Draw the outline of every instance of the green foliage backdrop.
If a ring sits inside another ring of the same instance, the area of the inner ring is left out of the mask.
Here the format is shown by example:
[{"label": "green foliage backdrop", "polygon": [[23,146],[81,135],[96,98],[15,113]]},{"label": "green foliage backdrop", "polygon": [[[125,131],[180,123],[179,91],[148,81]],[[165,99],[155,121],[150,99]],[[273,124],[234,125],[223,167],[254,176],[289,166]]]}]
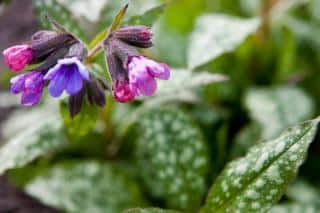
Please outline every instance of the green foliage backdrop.
[{"label": "green foliage backdrop", "polygon": [[[311,0],[130,0],[128,11],[121,22],[121,26],[136,24],[151,26],[154,36],[154,47],[142,53],[149,57],[168,64],[171,68],[172,74],[170,81],[159,82],[156,96],[141,99],[130,104],[115,103],[108,93],[107,105],[103,110],[85,105],[83,112],[72,120],[68,115],[65,100],[53,101],[45,98],[42,104],[32,109],[25,109],[17,106],[17,100],[8,96],[7,92],[0,92],[0,107],[11,107],[16,108],[2,125],[3,143],[0,148],[0,174],[6,174],[19,188],[44,203],[64,212],[103,212],[150,213],[199,212],[203,213],[246,212],[320,212],[319,163],[320,150],[318,132],[320,109],[320,36],[320,0]],[[43,16],[47,14],[59,22],[91,47],[98,42],[112,23],[119,23],[114,18],[127,1],[71,0],[33,0],[33,8],[41,27],[49,28]],[[91,71],[100,78],[109,81],[103,54],[99,54],[90,64]]]}]

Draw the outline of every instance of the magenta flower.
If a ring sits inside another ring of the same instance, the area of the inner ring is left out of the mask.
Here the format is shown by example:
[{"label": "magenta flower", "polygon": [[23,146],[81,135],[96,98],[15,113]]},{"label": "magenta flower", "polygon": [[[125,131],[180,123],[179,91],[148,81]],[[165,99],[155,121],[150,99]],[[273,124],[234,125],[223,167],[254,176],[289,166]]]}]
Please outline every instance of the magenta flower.
[{"label": "magenta flower", "polygon": [[32,71],[25,74],[22,74],[12,78],[10,82],[11,84],[11,91],[13,94],[17,94],[22,93],[21,104],[27,106],[33,106],[39,103],[43,91],[44,85],[43,75],[42,72],[36,71]]},{"label": "magenta flower", "polygon": [[86,68],[77,57],[67,58],[59,60],[57,64],[47,72],[47,73],[44,77],[45,80],[51,80],[48,87],[50,95],[54,97],[58,97],[62,94],[64,90],[70,95],[74,95],[78,93],[82,89],[84,80],[88,81],[90,79],[88,70]]},{"label": "magenta flower", "polygon": [[25,66],[31,62],[33,57],[33,55],[32,48],[28,45],[15,45],[17,46],[10,47],[3,51],[3,53],[5,60],[6,65],[12,70],[18,72],[16,71],[20,71],[25,68]]},{"label": "magenta flower", "polygon": [[157,88],[156,78],[163,80],[168,80],[170,77],[170,69],[166,64],[158,63],[141,55],[135,47],[147,48],[152,46],[152,40],[151,42],[152,33],[147,27],[141,26],[134,26],[130,27],[125,27],[119,29],[113,33],[104,41],[104,45],[106,53],[106,58],[109,72],[111,76],[113,85],[112,87],[113,91],[113,95],[118,102],[128,102],[133,100],[139,96],[152,96],[155,92]]},{"label": "magenta flower", "polygon": [[170,77],[170,72],[169,67],[165,64],[161,64],[154,61],[146,58],[142,56],[134,56],[129,58],[128,64],[129,86],[131,90],[135,96],[151,96],[156,92],[157,86],[155,78],[163,80],[168,80]]},{"label": "magenta flower", "polygon": [[135,97],[135,95],[130,88],[129,82],[123,81],[117,81],[113,83],[113,88],[112,86],[114,98],[119,102],[127,102],[132,101]]}]

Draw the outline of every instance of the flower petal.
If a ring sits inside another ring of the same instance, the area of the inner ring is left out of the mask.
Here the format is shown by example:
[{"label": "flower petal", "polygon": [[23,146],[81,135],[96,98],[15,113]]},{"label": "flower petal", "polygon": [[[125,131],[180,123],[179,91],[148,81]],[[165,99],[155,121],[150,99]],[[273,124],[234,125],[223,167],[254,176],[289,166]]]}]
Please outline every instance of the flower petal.
[{"label": "flower petal", "polygon": [[76,66],[78,71],[81,75],[83,79],[88,80],[90,80],[89,73],[85,66],[82,63],[79,59],[75,57],[70,57],[72,58],[68,58],[60,59],[58,62],[58,64],[62,64],[68,66]]},{"label": "flower petal", "polygon": [[90,79],[89,73],[86,67],[78,60],[77,59],[76,63],[78,67],[78,71],[80,74],[82,78],[83,79],[89,81]]},{"label": "flower petal", "polygon": [[151,96],[154,94],[157,88],[157,85],[155,79],[147,73],[143,74],[145,75],[140,75],[134,82],[130,83],[130,87],[131,89],[136,95]]},{"label": "flower petal", "polygon": [[149,67],[148,65],[148,72],[153,76],[162,80],[168,80],[170,77],[170,70],[168,66],[169,65],[163,64],[156,64],[156,66],[153,66]]},{"label": "flower petal", "polygon": [[126,82],[116,81],[113,85],[113,94],[115,98],[118,102],[128,102],[134,100],[135,96],[133,92],[132,92],[128,83]]},{"label": "flower petal", "polygon": [[33,106],[39,103],[41,98],[43,89],[41,88],[35,90],[29,89],[31,90],[24,90],[24,91],[21,98],[21,104],[25,106]]},{"label": "flower petal", "polygon": [[21,71],[25,66],[31,62],[33,56],[32,50],[29,45],[17,45],[6,49],[6,50],[3,51],[3,53],[6,65],[12,70],[15,71]]},{"label": "flower petal", "polygon": [[20,93],[23,89],[24,88],[25,74],[21,74],[23,75],[14,76],[16,77],[11,78],[10,82],[11,84],[11,93],[16,94]]},{"label": "flower petal", "polygon": [[82,89],[83,85],[83,81],[79,72],[75,70],[71,71],[70,71],[65,75],[67,75],[66,79],[67,77],[66,91],[67,91],[69,95],[74,95],[76,94]]},{"label": "flower petal", "polygon": [[59,97],[62,93],[66,86],[67,80],[65,73],[65,70],[60,70],[55,77],[51,80],[48,88],[49,90],[50,95],[54,97]]},{"label": "flower petal", "polygon": [[60,64],[56,64],[53,68],[49,69],[49,70],[44,77],[44,80],[52,80],[57,74],[62,67],[64,65]]}]

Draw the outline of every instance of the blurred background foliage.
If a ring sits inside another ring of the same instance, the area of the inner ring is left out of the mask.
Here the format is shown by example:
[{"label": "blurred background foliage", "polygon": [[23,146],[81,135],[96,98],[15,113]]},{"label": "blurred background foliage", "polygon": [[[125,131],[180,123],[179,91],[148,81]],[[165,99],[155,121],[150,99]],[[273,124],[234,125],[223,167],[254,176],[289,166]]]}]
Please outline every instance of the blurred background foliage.
[{"label": "blurred background foliage", "polygon": [[[5,174],[11,183],[48,206],[67,212],[164,212],[160,208],[188,212],[197,212],[204,204],[208,193],[207,203],[201,212],[210,212],[211,202],[219,191],[220,180],[218,176],[230,161],[246,155],[250,147],[278,137],[285,129],[320,115],[320,76],[318,72],[320,65],[320,0],[131,0],[128,12],[122,24],[143,24],[152,27],[155,47],[143,52],[147,56],[166,63],[172,68],[172,80],[159,83],[159,89],[156,96],[129,104],[118,104],[108,97],[107,107],[101,110],[86,105],[81,114],[73,120],[69,118],[65,103],[47,99],[39,106],[27,109],[19,106],[17,98],[8,94],[9,80],[12,75],[2,64],[0,68],[0,119],[1,123],[0,174]],[[90,42],[96,34],[110,25],[114,17],[127,0],[8,0],[0,2],[0,50],[23,41],[38,29],[50,27],[42,18],[48,14],[86,42]],[[301,146],[301,150],[308,151],[308,155],[295,180],[285,191],[286,186],[293,178],[299,165],[292,164],[292,171],[280,175],[286,183],[276,188],[285,193],[274,195],[270,201],[257,203],[261,209],[255,211],[246,207],[244,212],[264,212],[274,204],[271,212],[319,212],[320,148],[318,136],[314,131],[315,138],[310,148]],[[101,53],[90,67],[91,71],[101,76],[106,76],[106,66]],[[20,200],[2,194],[0,202],[13,199],[11,208],[24,208]],[[215,73],[228,76],[228,81],[214,83],[224,77]],[[136,209],[126,210],[131,208],[152,206],[157,208]],[[227,203],[224,207],[215,212],[225,212]],[[254,210],[254,202],[247,202]],[[250,159],[250,152],[243,160]],[[292,134],[293,141],[299,137]],[[267,185],[266,190],[272,187]]]}]

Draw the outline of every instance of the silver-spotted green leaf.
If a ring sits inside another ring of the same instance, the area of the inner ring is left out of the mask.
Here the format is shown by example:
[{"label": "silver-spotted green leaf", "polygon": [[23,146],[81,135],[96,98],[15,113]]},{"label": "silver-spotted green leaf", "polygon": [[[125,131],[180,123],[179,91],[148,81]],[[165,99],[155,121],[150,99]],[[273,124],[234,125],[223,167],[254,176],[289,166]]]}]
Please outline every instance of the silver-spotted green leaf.
[{"label": "silver-spotted green leaf", "polygon": [[158,84],[158,89],[156,95],[163,96],[175,94],[174,95],[179,92],[189,90],[197,87],[204,86],[209,84],[214,83],[225,81],[229,78],[228,77],[222,74],[215,74],[209,73],[205,71],[199,72],[192,72],[191,70],[177,69],[172,69],[170,79],[167,81],[159,81]]},{"label": "silver-spotted green leaf", "polygon": [[240,212],[265,212],[276,202],[280,199],[289,183],[295,176],[299,167],[304,161],[308,148],[314,137],[317,131],[319,120],[313,120],[291,128],[290,128],[274,140],[262,143],[251,148],[246,156],[229,163],[215,182],[211,189],[207,198],[206,204],[202,210],[202,213],[213,212],[217,213]]},{"label": "silver-spotted green leaf", "polygon": [[262,128],[262,139],[270,139],[275,136],[276,136],[282,131],[290,126],[303,121],[311,118],[313,113],[313,103],[311,99],[301,90],[297,88],[291,87],[278,87],[274,88],[257,88],[249,90],[246,95],[245,100],[245,104],[248,109],[252,119],[259,123]]},{"label": "silver-spotted green leaf", "polygon": [[144,205],[139,189],[133,180],[111,166],[106,164],[92,161],[81,161],[79,162],[70,162],[55,166],[33,180],[25,187],[27,193],[37,198],[46,204],[67,212],[92,212],[115,213],[123,211],[125,209]]},{"label": "silver-spotted green leaf", "polygon": [[199,17],[197,21],[195,27],[195,31],[191,35],[189,44],[188,55],[188,64],[189,68],[194,68],[209,62],[216,58],[224,53],[229,52],[236,48],[246,37],[256,31],[259,25],[259,20],[255,18],[247,19],[242,19],[225,15],[204,15]]},{"label": "silver-spotted green leaf", "polygon": [[19,131],[4,145],[0,149],[0,174],[2,174],[9,169],[21,167],[25,165],[38,157],[62,148],[65,144],[65,140],[64,135],[62,129],[62,122],[58,119],[54,117],[43,117],[42,120],[34,121],[31,126],[29,126],[24,129]]},{"label": "silver-spotted green leaf", "polygon": [[82,105],[80,113],[73,118],[71,118],[69,113],[68,104],[64,102],[61,102],[60,106],[60,110],[61,116],[64,122],[64,125],[68,134],[71,138],[79,138],[84,136],[92,130],[98,119],[98,107],[95,106],[90,104],[86,101],[84,101]]},{"label": "silver-spotted green leaf", "polygon": [[199,207],[205,188],[205,174],[207,173],[208,165],[207,147],[199,130],[192,122],[188,115],[176,108],[165,108],[161,109],[155,109],[145,113],[140,119],[141,129],[138,133],[137,154],[137,160],[141,171],[141,175],[149,191],[156,197],[164,199],[170,208],[189,210],[194,210]]},{"label": "silver-spotted green leaf", "polygon": [[268,210],[268,213],[319,213],[320,211],[320,207],[319,205],[315,205],[309,204],[309,205],[297,203],[292,203],[294,204],[283,204],[277,205],[271,208],[269,212]]},{"label": "silver-spotted green leaf", "polygon": [[151,108],[157,107],[160,105],[170,102],[183,102],[194,103],[199,101],[199,98],[193,93],[192,89],[207,85],[213,83],[221,82],[227,80],[228,78],[227,76],[220,74],[212,74],[204,71],[202,72],[193,72],[189,70],[181,69],[171,69],[171,75],[169,81],[159,81],[157,91],[154,97],[150,97],[144,101],[142,105],[131,113],[124,121],[123,128],[124,133],[134,122],[138,120],[140,115],[145,111]]},{"label": "silver-spotted green leaf", "polygon": [[48,29],[50,28],[50,23],[45,18],[46,15],[48,15],[62,25],[68,30],[78,37],[83,40],[86,40],[86,35],[75,18],[73,16],[71,12],[56,0],[33,0],[33,4],[38,18],[40,21],[41,26]]},{"label": "silver-spotted green leaf", "polygon": [[167,210],[156,208],[148,208],[140,209],[142,208],[138,208],[134,209],[129,209],[124,211],[123,213],[179,213],[178,211],[172,210]]}]

